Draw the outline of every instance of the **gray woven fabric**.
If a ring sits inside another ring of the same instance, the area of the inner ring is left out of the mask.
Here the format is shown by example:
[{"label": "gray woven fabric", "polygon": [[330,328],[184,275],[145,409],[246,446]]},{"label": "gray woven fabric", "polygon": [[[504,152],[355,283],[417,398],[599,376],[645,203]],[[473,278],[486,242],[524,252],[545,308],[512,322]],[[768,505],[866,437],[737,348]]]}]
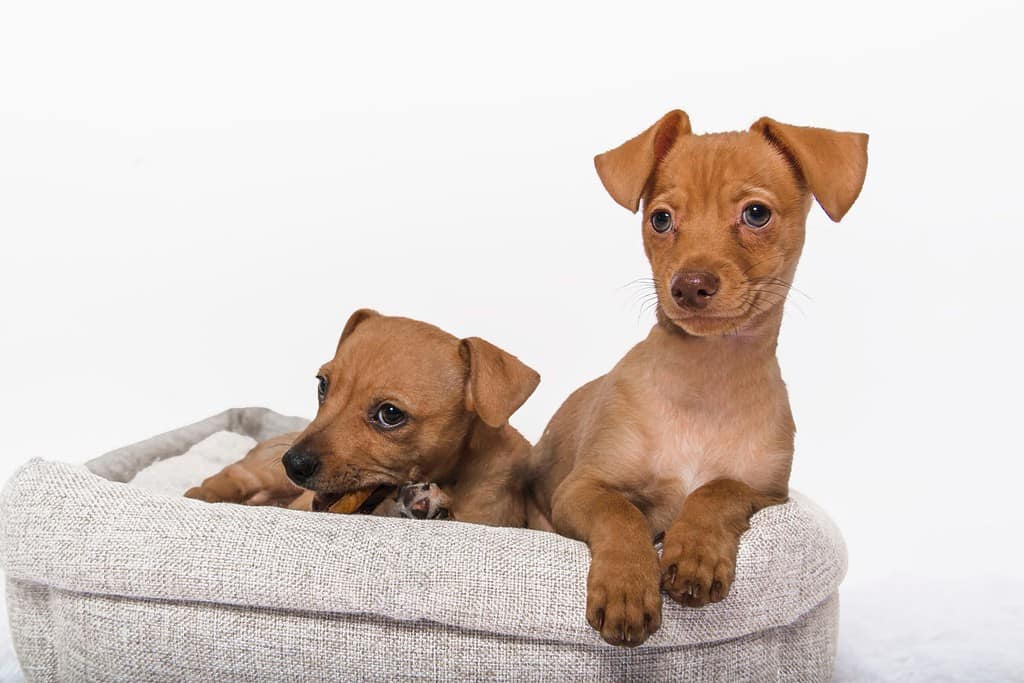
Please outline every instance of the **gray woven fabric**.
[{"label": "gray woven fabric", "polygon": [[125,479],[153,460],[178,454],[215,431],[228,428],[266,439],[268,420],[281,430],[301,427],[301,421],[268,413],[257,419],[242,409],[103,457],[86,468],[35,460],[22,467],[0,495],[3,517],[0,539],[8,579],[13,637],[29,680],[151,680],[186,679],[233,680],[421,678],[534,680],[554,677],[821,680],[830,677],[836,637],[836,591],[846,568],[845,549],[837,530],[820,509],[801,496],[756,514],[740,548],[736,582],[727,600],[701,610],[687,610],[666,600],[662,628],[641,648],[628,652],[605,645],[584,621],[585,580],[589,557],[584,545],[553,534],[457,523],[346,516],[206,503],[157,495],[96,476]]},{"label": "gray woven fabric", "polygon": [[28,680],[97,681],[394,681],[398,680],[513,681],[545,680],[700,681],[827,681],[835,655],[834,633],[838,602],[835,595],[787,627],[769,629],[741,638],[680,648],[646,646],[631,650],[594,645],[572,645],[535,638],[513,638],[430,623],[400,622],[375,615],[331,614],[235,608],[205,603],[144,601],[64,592],[33,584],[10,583],[12,612],[20,615],[19,649]]}]

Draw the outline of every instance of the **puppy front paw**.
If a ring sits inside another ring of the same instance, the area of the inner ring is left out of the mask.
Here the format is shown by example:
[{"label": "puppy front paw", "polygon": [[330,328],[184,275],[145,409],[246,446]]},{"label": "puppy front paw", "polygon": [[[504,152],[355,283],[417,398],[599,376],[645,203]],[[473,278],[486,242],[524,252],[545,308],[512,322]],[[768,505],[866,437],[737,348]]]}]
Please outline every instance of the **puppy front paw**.
[{"label": "puppy front paw", "polygon": [[398,488],[396,493],[394,506],[391,512],[391,516],[418,519],[448,519],[450,515],[451,499],[436,483],[408,483]]},{"label": "puppy front paw", "polygon": [[202,486],[196,486],[187,490],[184,495],[185,497],[206,502],[222,502],[223,498],[216,492],[209,488]]},{"label": "puppy front paw", "polygon": [[661,623],[661,603],[657,557],[652,548],[650,553],[594,553],[588,577],[586,617],[591,626],[598,631],[606,642],[620,646],[635,647],[645,642],[650,635],[657,631]]},{"label": "puppy front paw", "polygon": [[734,579],[738,540],[725,531],[711,532],[705,530],[672,528],[666,535],[661,558],[661,587],[675,600],[684,606],[699,607],[722,600],[728,593]]}]

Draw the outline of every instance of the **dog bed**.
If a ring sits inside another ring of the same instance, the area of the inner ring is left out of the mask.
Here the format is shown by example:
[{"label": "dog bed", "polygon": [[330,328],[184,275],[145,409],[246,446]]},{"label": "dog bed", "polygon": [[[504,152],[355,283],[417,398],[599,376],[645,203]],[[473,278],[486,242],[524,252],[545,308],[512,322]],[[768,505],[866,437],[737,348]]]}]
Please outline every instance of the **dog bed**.
[{"label": "dog bed", "polygon": [[759,511],[741,542],[734,587],[725,601],[702,609],[684,609],[666,598],[662,628],[641,647],[625,650],[605,644],[583,619],[589,554],[584,544],[549,533],[459,523],[311,513],[276,508],[204,503],[125,484],[152,463],[182,454],[214,434],[226,431],[257,440],[302,428],[306,421],[258,408],[232,410],[92,460],[84,467],[36,459],[23,466],[0,493],[0,534],[13,640],[25,675],[29,681],[302,680],[549,680],[553,679],[678,680],[829,680],[835,659],[839,584],[846,570],[845,546],[835,526],[817,506],[796,492],[788,503]]}]

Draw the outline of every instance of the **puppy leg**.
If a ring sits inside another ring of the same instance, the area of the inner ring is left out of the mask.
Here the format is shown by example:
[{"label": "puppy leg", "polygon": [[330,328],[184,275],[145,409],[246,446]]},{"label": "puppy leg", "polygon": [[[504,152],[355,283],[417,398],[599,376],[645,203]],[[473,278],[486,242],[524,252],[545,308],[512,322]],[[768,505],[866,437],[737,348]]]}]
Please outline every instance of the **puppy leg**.
[{"label": "puppy leg", "polygon": [[229,502],[253,505],[288,505],[304,490],[289,480],[280,459],[297,437],[299,433],[288,433],[259,443],[239,461],[230,465],[185,493],[186,497],[212,502]]},{"label": "puppy leg", "polygon": [[638,646],[659,628],[661,622],[660,573],[649,524],[642,512],[621,494],[596,481],[569,478],[560,485],[553,496],[552,522],[558,533],[587,542],[591,552],[591,564],[588,576],[586,618],[607,642],[615,645]]},{"label": "puppy leg", "polygon": [[722,600],[728,593],[733,580],[740,536],[749,528],[749,519],[756,512],[766,506],[783,502],[786,496],[776,497],[763,494],[738,481],[722,479],[710,482],[691,493],[685,500],[679,516],[665,534],[661,564],[661,585],[673,599],[686,606],[699,607]]}]

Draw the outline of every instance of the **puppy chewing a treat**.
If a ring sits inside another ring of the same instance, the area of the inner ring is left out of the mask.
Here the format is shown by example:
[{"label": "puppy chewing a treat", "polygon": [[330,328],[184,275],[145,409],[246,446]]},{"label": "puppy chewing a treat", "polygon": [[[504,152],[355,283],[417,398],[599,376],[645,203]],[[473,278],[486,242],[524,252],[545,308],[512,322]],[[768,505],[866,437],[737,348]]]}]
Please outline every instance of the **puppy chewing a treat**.
[{"label": "puppy chewing a treat", "polygon": [[530,445],[507,421],[539,384],[539,375],[512,355],[475,336],[461,340],[429,324],[361,309],[353,313],[344,328],[333,359],[317,372],[318,414],[303,432],[282,435],[258,444],[243,458],[187,492],[186,496],[206,501],[287,506],[295,509],[431,519],[440,518],[502,526],[525,526],[530,509],[525,484]]},{"label": "puppy chewing a treat", "polygon": [[[656,326],[607,374],[576,390],[553,417],[534,451],[534,494],[555,531],[588,542],[592,556],[587,585],[586,619],[611,644],[634,646],[643,643],[661,624],[661,589],[684,606],[698,607],[724,599],[732,584],[739,540],[755,511],[787,500],[795,428],[775,352],[785,302],[804,242],[805,224],[813,197],[833,221],[840,221],[859,195],[867,167],[867,135],[783,124],[763,117],[746,132],[693,135],[687,114],[676,109],[632,140],[595,158],[598,175],[613,200],[633,213],[642,210],[642,237],[658,302]],[[664,545],[660,559],[651,540],[664,532]]]},{"label": "puppy chewing a treat", "polygon": [[283,474],[282,456],[301,433],[295,432],[282,435],[257,444],[239,462],[233,463],[195,487],[186,492],[187,497],[213,502],[234,502],[252,505],[271,505],[342,514],[369,514],[380,516],[426,519],[448,519],[450,500],[438,484],[411,482],[397,486],[384,485],[356,490],[332,500],[318,499],[310,492],[296,485]]},{"label": "puppy chewing a treat", "polygon": [[381,486],[364,489],[344,495],[326,509],[327,512],[342,514],[370,514],[381,516],[421,519],[449,519],[451,500],[436,483],[410,482],[401,486]]}]

